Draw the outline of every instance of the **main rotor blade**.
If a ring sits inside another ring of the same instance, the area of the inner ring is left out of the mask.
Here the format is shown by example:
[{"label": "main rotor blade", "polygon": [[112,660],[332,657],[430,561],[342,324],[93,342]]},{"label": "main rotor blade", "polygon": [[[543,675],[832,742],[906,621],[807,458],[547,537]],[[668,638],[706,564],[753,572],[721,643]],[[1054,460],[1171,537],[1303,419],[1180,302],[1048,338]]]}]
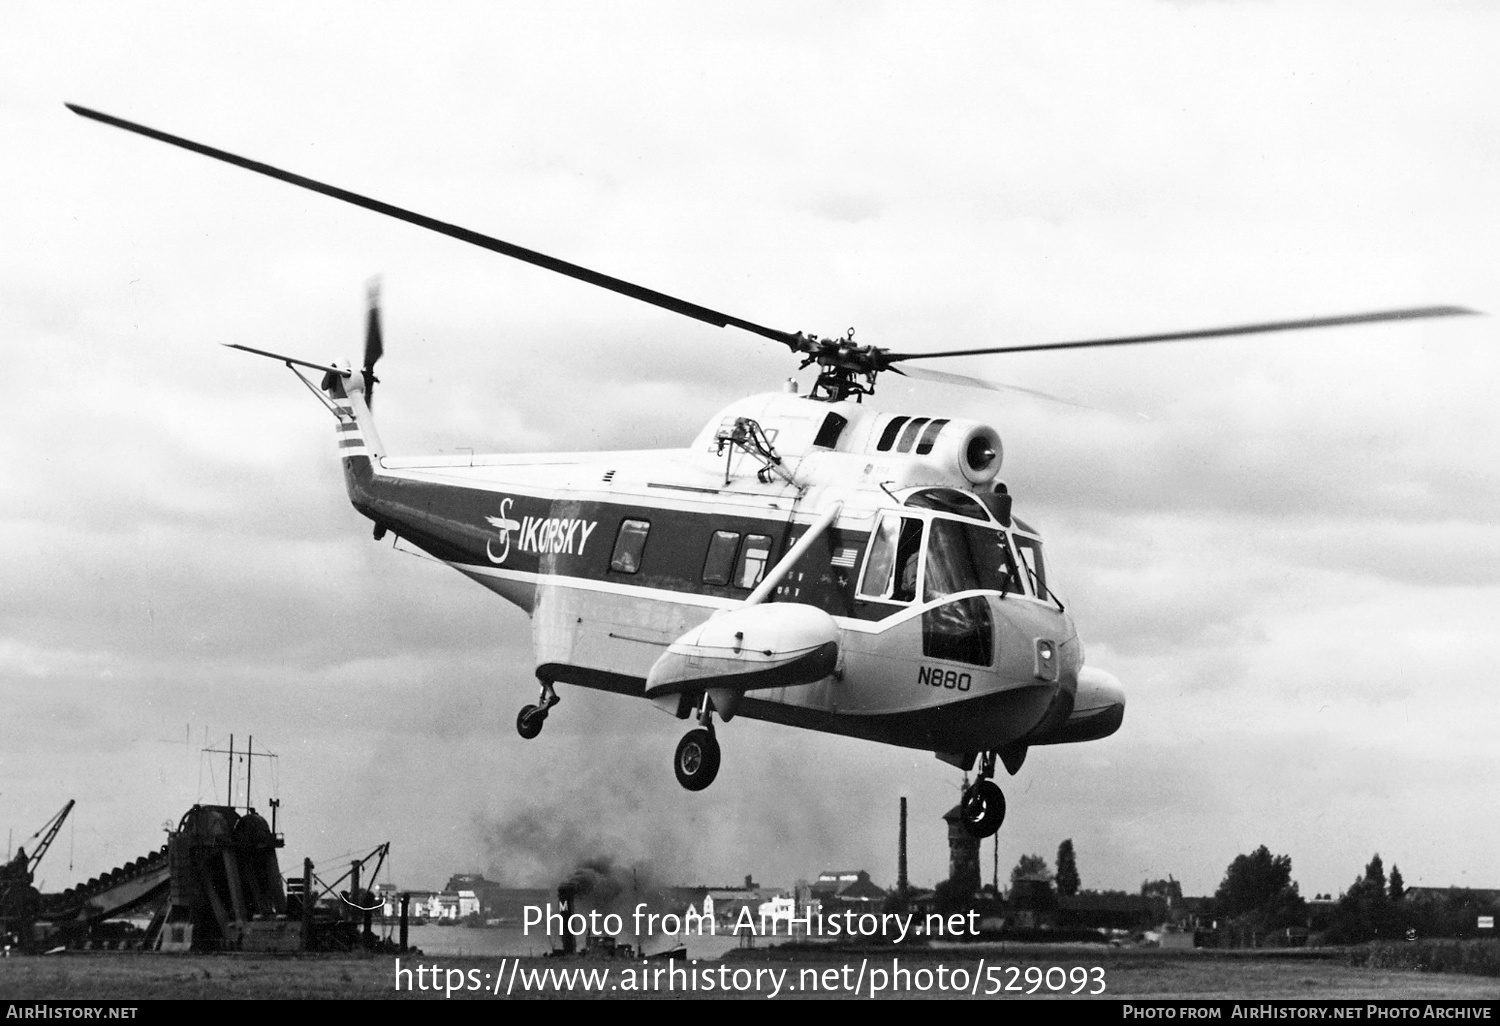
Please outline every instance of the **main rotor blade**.
[{"label": "main rotor blade", "polygon": [[215,148],[77,105],[68,102],[67,107],[78,115],[175,146],[431,230],[518,260],[720,327],[732,326],[781,342],[796,350],[800,335],[764,326],[632,283],[455,225]]},{"label": "main rotor blade", "polygon": [[1004,392],[1014,392],[1053,402],[1098,412],[1108,412],[1094,406],[1041,391],[1020,386],[978,378],[966,375],[917,367],[890,367],[893,373],[913,379]]},{"label": "main rotor blade", "polygon": [[1147,335],[1003,347],[993,347],[923,353],[887,353],[882,356],[885,367],[904,360],[1124,345],[1233,336],[1378,322],[1477,314],[1473,310],[1456,306],[1432,306],[1286,321],[1267,322],[1227,327]]}]

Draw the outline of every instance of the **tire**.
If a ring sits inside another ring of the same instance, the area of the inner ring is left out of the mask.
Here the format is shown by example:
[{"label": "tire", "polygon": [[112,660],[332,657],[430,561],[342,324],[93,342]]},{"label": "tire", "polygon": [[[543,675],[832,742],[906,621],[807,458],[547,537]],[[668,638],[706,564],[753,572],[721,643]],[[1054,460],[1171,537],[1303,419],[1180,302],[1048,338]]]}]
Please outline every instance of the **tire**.
[{"label": "tire", "polygon": [[533,739],[541,733],[546,717],[546,712],[536,705],[526,705],[520,711],[516,720],[516,728],[519,735],[524,739]]},{"label": "tire", "polygon": [[720,763],[720,748],[714,735],[707,730],[699,728],[688,732],[678,744],[674,758],[674,769],[679,785],[690,791],[700,791],[708,787],[716,777]]},{"label": "tire", "polygon": [[982,839],[994,835],[1000,828],[1006,815],[1006,803],[1001,789],[990,780],[981,780],[970,787],[963,795],[960,806],[961,815],[966,831],[973,837]]}]

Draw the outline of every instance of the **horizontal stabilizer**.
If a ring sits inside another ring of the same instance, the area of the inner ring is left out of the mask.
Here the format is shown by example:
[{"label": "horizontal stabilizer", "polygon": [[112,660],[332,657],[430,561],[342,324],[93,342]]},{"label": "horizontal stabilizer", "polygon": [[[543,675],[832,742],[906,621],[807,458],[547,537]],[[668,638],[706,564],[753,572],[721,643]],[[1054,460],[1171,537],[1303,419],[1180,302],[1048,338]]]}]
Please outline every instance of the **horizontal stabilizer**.
[{"label": "horizontal stabilizer", "polygon": [[278,360],[291,365],[293,364],[337,375],[342,378],[349,378],[351,373],[348,368],[341,368],[326,364],[321,364],[233,343],[221,343],[227,347]]}]

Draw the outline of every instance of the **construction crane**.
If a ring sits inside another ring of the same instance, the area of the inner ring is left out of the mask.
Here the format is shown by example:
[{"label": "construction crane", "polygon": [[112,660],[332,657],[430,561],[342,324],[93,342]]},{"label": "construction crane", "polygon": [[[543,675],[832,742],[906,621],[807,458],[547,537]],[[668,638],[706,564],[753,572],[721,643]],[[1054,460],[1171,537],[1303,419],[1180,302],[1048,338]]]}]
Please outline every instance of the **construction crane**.
[{"label": "construction crane", "polygon": [[27,840],[34,841],[40,836],[29,857],[24,847],[18,847],[10,861],[0,866],[0,932],[7,932],[11,921],[28,921],[35,917],[41,898],[32,885],[36,870],[75,804],[75,800],[69,800],[62,809]]}]

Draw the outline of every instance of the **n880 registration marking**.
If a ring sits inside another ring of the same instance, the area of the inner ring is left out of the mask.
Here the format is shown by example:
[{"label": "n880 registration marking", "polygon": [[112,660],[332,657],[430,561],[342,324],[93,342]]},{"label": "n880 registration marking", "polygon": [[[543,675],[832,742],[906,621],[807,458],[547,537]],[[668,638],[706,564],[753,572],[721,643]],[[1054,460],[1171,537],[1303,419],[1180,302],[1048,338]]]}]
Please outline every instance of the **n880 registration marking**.
[{"label": "n880 registration marking", "polygon": [[938,667],[920,665],[918,675],[919,684],[965,692],[969,690],[972,684],[971,674]]}]

